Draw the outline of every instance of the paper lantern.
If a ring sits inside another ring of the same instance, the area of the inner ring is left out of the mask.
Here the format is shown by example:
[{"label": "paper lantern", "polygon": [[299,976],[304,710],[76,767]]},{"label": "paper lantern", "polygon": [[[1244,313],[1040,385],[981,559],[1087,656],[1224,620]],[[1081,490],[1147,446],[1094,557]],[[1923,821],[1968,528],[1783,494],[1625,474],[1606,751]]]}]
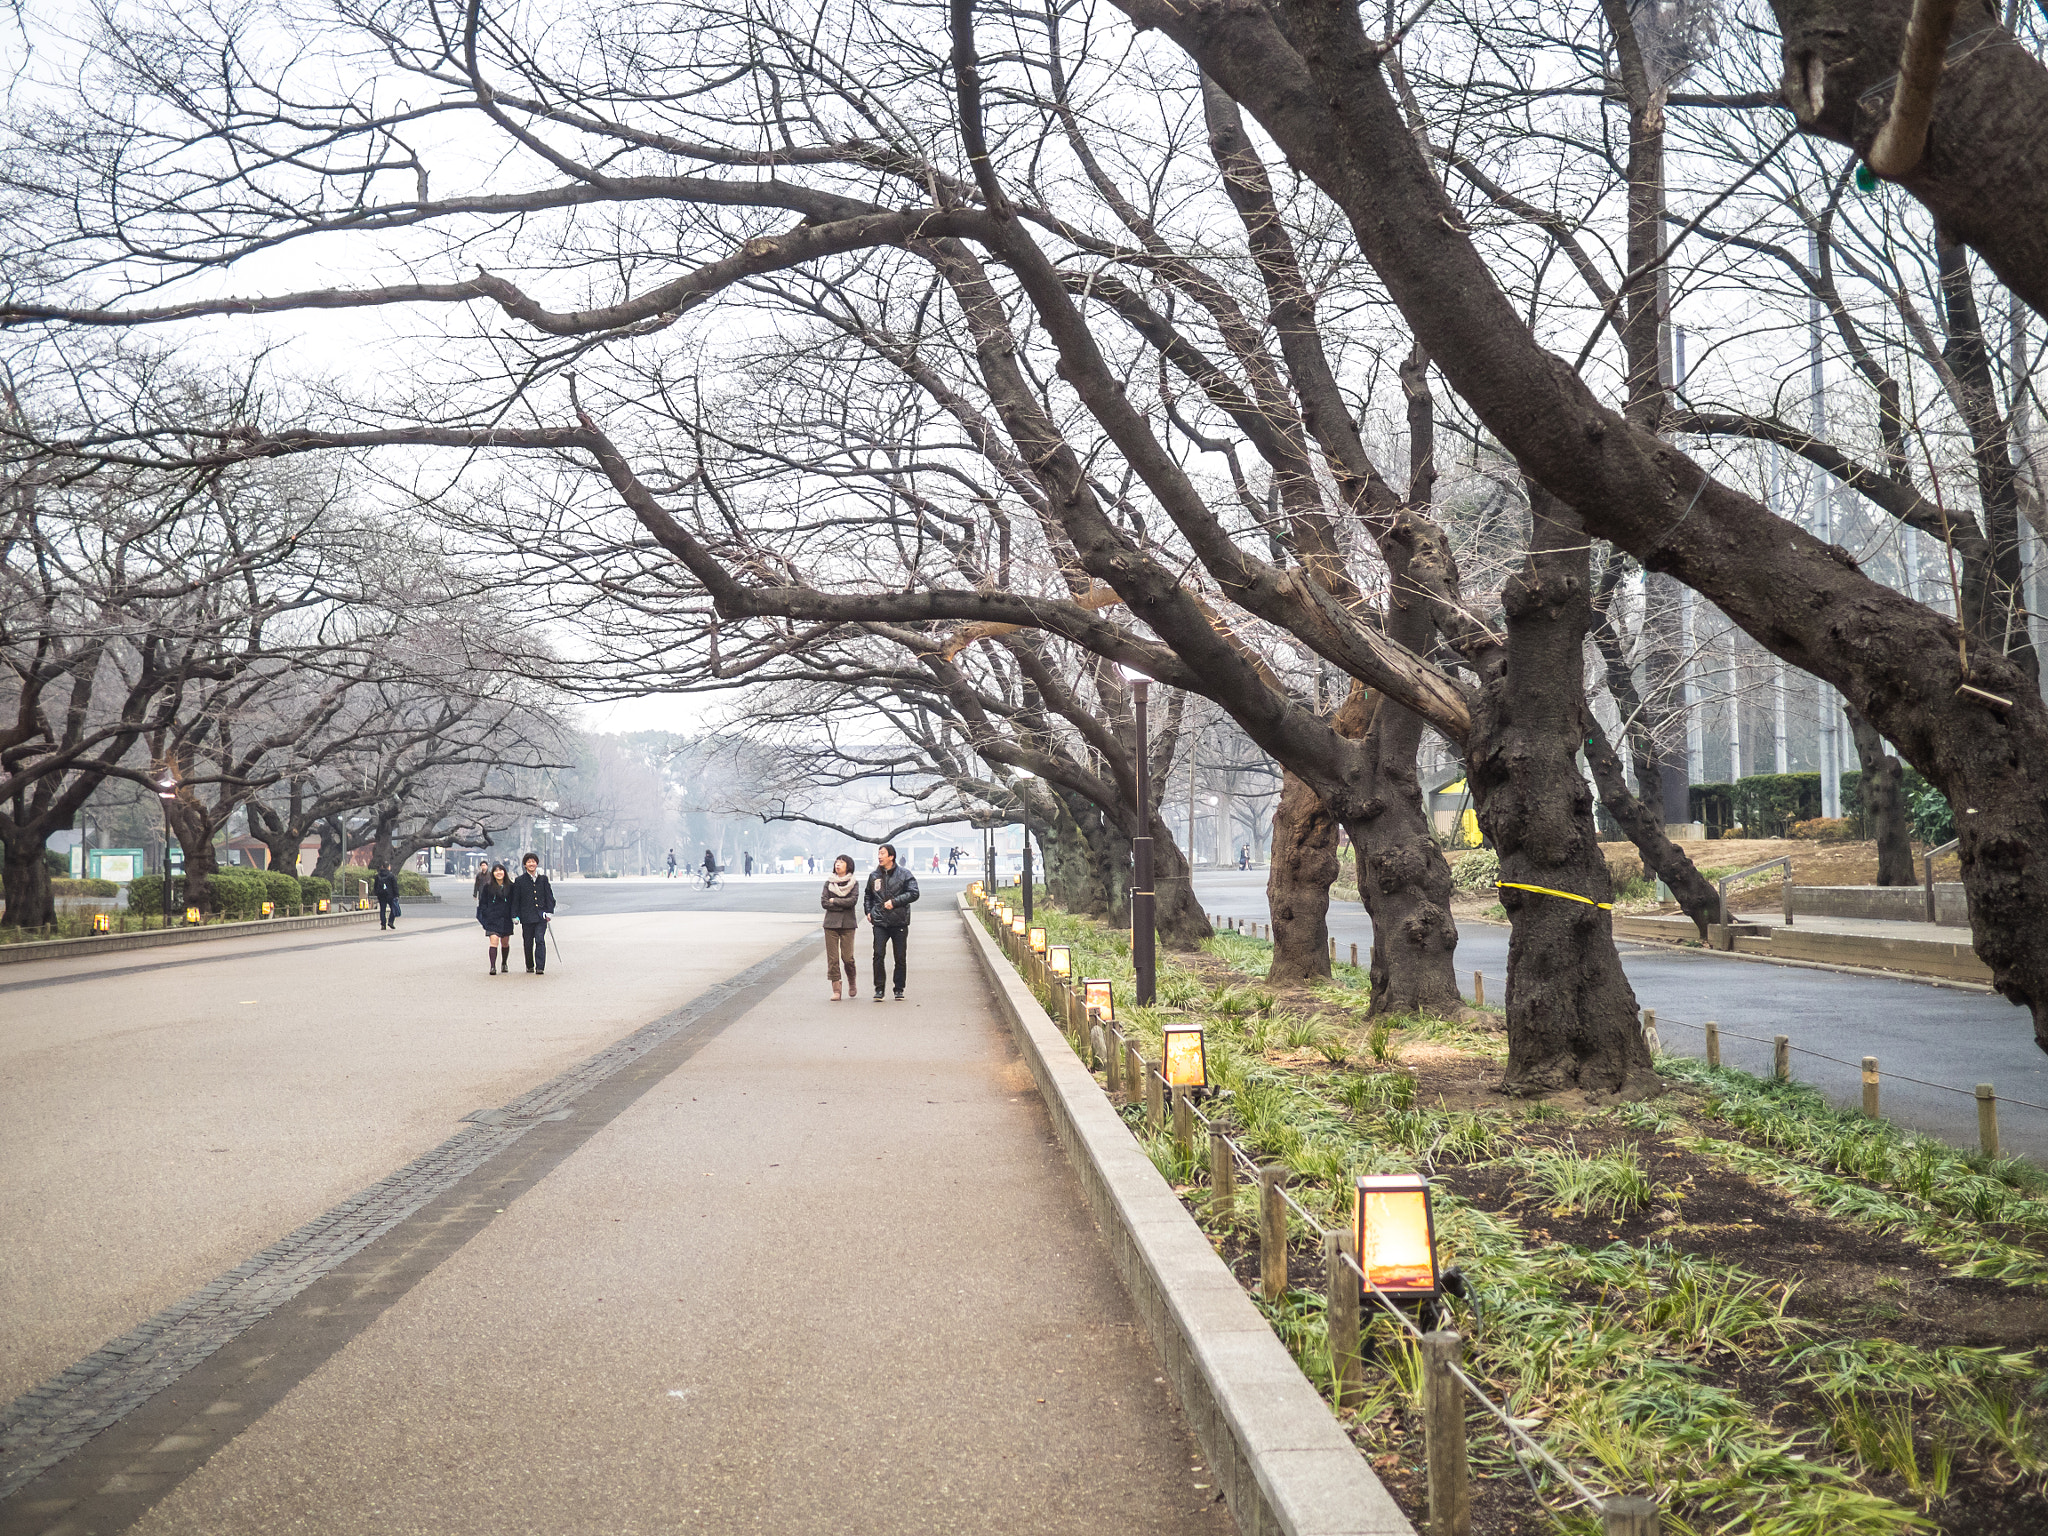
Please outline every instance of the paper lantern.
[{"label": "paper lantern", "polygon": [[322,914],[327,914],[330,910],[330,901],[327,899],[320,899],[317,903],[317,911]]},{"label": "paper lantern", "polygon": [[188,906],[185,910],[185,920],[188,925],[195,925],[201,922],[201,911],[195,906]]},{"label": "paper lantern", "polygon": [[111,931],[110,916],[105,913],[97,913],[93,915],[92,926],[93,931],[103,933]]},{"label": "paper lantern", "polygon": [[1359,1263],[1370,1285],[1394,1298],[1422,1300],[1435,1297],[1439,1290],[1428,1180],[1418,1174],[1361,1176],[1357,1180],[1356,1240]]},{"label": "paper lantern", "polygon": [[1049,945],[1046,950],[1047,964],[1053,975],[1062,979],[1070,977],[1072,968],[1071,945]]},{"label": "paper lantern", "polygon": [[1201,1089],[1208,1087],[1203,1027],[1195,1024],[1168,1024],[1163,1028],[1165,1075],[1168,1085],[1175,1088]]},{"label": "paper lantern", "polygon": [[1104,1024],[1114,1023],[1114,1009],[1112,983],[1106,979],[1085,979],[1082,984],[1085,1011]]},{"label": "paper lantern", "polygon": [[1011,933],[1020,936],[1026,935],[1026,925],[1023,917],[1020,915],[1011,917],[1010,924]]},{"label": "paper lantern", "polygon": [[1029,947],[1033,953],[1043,955],[1047,948],[1047,931],[1041,927],[1034,927],[1029,930]]},{"label": "paper lantern", "polygon": [[274,904],[267,901],[261,904],[261,916],[266,919],[273,917],[274,913]]}]

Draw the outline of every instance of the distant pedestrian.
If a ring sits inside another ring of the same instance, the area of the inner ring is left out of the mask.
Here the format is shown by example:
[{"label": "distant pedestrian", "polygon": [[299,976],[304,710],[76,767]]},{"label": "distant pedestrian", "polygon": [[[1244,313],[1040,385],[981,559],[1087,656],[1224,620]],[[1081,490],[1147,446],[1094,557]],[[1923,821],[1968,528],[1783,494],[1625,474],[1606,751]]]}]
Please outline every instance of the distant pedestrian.
[{"label": "distant pedestrian", "polygon": [[960,850],[956,845],[948,848],[947,859],[947,868],[946,873],[950,876],[956,876],[958,872],[958,867],[960,855]]},{"label": "distant pedestrian", "polygon": [[483,877],[478,893],[477,919],[486,932],[490,958],[490,974],[497,975],[502,951],[504,974],[510,974],[510,939],[514,924],[513,888],[505,865],[501,862],[489,866],[480,871]]},{"label": "distant pedestrian", "polygon": [[896,1000],[903,1000],[906,978],[906,947],[911,905],[919,899],[919,888],[912,872],[898,866],[894,845],[884,843],[878,851],[878,866],[867,879],[863,903],[873,929],[874,1000],[881,1001],[884,994],[884,971],[889,945],[894,945],[893,989]]},{"label": "distant pedestrian", "polygon": [[1250,850],[1249,845],[1241,845],[1239,854],[1238,865],[1241,872],[1248,869],[1250,858]]},{"label": "distant pedestrian", "polygon": [[832,988],[832,1001],[842,1000],[841,970],[843,965],[845,993],[850,995],[858,991],[857,975],[853,943],[859,920],[857,912],[860,896],[854,861],[849,856],[841,855],[836,859],[821,892],[827,975]]},{"label": "distant pedestrian", "polygon": [[[473,899],[480,899],[486,887],[490,884],[494,866],[479,860],[473,880]],[[501,864],[495,868],[502,868]]]},{"label": "distant pedestrian", "polygon": [[398,881],[388,862],[379,866],[372,888],[372,893],[378,904],[380,930],[393,929],[400,914]]},{"label": "distant pedestrian", "polygon": [[750,877],[753,872],[754,860],[752,853],[746,851],[743,855],[743,876]]},{"label": "distant pedestrian", "polygon": [[523,858],[524,872],[512,885],[512,914],[520,922],[526,971],[535,974],[544,974],[546,962],[546,930],[556,906],[549,878],[539,872],[538,854],[530,853]]},{"label": "distant pedestrian", "polygon": [[677,867],[677,860],[675,852],[672,847],[668,852],[666,862],[667,878],[671,879],[675,878]]}]

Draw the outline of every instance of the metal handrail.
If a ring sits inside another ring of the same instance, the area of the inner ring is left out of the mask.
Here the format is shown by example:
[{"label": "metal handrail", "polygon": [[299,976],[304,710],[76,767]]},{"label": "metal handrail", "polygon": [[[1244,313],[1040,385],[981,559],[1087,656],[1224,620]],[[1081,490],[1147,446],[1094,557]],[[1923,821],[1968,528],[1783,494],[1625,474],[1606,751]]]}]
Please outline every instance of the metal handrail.
[{"label": "metal handrail", "polygon": [[1935,859],[1958,849],[1959,839],[1952,839],[1939,847],[1926,851],[1923,857],[1923,879],[1926,919],[1929,924],[1934,924],[1937,920],[1936,896],[1934,891],[1933,866]]},{"label": "metal handrail", "polygon": [[1780,865],[1784,867],[1783,895],[1784,926],[1793,926],[1791,891],[1792,871],[1791,856],[1781,856],[1752,867],[1724,876],[1717,881],[1719,923],[1725,929],[1729,924],[1727,893],[1730,885]]}]

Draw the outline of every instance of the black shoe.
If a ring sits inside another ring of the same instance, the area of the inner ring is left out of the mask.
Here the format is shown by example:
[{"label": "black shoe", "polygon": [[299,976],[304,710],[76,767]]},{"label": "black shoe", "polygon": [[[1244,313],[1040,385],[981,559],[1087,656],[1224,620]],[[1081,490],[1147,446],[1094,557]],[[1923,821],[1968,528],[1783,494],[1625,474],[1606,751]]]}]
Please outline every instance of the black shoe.
[{"label": "black shoe", "polygon": [[876,991],[873,995],[873,1000],[878,1002],[884,1000],[884,993],[880,991]]},{"label": "black shoe", "polygon": [[899,991],[894,993],[894,1000],[904,1000],[905,996],[903,992]]},{"label": "black shoe", "polygon": [[535,974],[535,967],[529,964],[525,968],[526,974]]}]

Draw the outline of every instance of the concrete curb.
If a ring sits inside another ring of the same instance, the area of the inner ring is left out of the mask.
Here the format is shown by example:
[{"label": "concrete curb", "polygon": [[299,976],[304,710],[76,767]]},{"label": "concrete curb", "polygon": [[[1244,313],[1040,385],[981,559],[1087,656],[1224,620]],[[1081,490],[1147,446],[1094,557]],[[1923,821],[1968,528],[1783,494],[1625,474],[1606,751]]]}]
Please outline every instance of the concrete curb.
[{"label": "concrete curb", "polygon": [[375,911],[348,911],[294,918],[279,918],[66,939],[32,941],[0,946],[0,965],[135,949],[142,949],[262,934],[282,933],[372,919]]},{"label": "concrete curb", "polygon": [[978,921],[964,895],[958,904],[974,950],[1037,1085],[1111,1252],[1113,1262],[1147,1327],[1182,1409],[1207,1457],[1242,1536],[1415,1536],[1415,1530],[1118,1115],[1101,1088]]}]

